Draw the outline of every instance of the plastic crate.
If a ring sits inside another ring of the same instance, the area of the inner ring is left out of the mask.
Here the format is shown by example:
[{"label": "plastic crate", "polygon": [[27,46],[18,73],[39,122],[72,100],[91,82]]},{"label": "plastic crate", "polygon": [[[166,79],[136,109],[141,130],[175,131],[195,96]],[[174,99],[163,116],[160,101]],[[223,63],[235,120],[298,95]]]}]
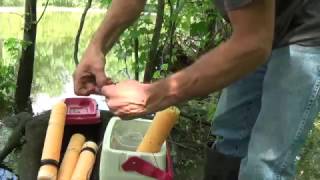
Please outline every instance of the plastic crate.
[{"label": "plastic crate", "polygon": [[94,99],[90,98],[67,98],[66,97],[65,102],[67,106],[67,110],[66,123],[67,125],[78,124],[97,124],[101,122],[100,115],[100,111],[98,110],[98,106],[96,101]]}]

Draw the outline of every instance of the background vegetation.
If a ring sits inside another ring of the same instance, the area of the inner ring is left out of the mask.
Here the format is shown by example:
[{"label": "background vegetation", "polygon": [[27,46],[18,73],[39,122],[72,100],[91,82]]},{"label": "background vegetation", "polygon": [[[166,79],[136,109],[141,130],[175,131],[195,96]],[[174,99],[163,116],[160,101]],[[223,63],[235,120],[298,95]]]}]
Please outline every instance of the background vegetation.
[{"label": "background vegetation", "polygon": [[[230,35],[231,29],[227,22],[223,20],[213,5],[211,0],[150,0],[141,18],[123,34],[113,49],[107,56],[107,65],[106,72],[117,81],[125,79],[136,79],[142,81],[151,81],[162,78],[192,63],[198,56],[222,42]],[[73,57],[74,42],[82,13],[87,1],[65,0],[50,0],[43,16],[37,25],[37,34],[33,75],[30,98],[30,104],[35,103],[37,95],[45,94],[52,98],[65,93],[66,85],[71,83],[71,75],[76,66]],[[182,113],[182,121],[175,129],[170,141],[177,146],[173,149],[173,157],[180,157],[181,161],[177,163],[177,173],[189,179],[197,179],[197,175],[202,174],[203,156],[203,147],[208,138],[209,130],[215,110],[217,101],[219,97],[219,92],[205,98],[193,100],[181,105]],[[23,7],[26,3],[22,0],[1,0],[0,5],[0,116],[10,115],[16,112],[15,92],[17,85],[17,78],[21,55],[26,48],[30,46],[30,42],[23,39],[23,32],[25,25],[25,13]],[[298,166],[297,175],[299,180],[312,180],[320,179],[320,125],[318,119],[301,154],[297,159]],[[94,1],[86,17],[83,30],[80,39],[78,56],[80,57],[90,38],[103,18],[105,10],[109,6],[110,0]],[[38,14],[36,18],[40,19],[42,11],[47,3],[47,0],[38,0]]]}]

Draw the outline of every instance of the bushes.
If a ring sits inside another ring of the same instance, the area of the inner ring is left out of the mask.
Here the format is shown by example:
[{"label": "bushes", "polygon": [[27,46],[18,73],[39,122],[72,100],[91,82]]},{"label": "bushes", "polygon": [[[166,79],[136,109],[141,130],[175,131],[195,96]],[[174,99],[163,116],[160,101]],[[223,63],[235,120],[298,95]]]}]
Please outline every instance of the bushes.
[{"label": "bushes", "polygon": [[14,38],[9,38],[4,41],[4,53],[3,58],[0,59],[0,110],[9,112],[13,111],[14,103],[14,96],[16,85],[16,75],[17,59],[19,58],[21,49],[22,48],[26,47],[28,43],[22,41]]},{"label": "bushes", "polygon": [[15,78],[14,73],[15,69],[13,66],[9,66],[7,67],[0,64],[0,110],[8,110],[9,107],[12,111],[13,110],[12,107],[14,103],[15,82]]}]

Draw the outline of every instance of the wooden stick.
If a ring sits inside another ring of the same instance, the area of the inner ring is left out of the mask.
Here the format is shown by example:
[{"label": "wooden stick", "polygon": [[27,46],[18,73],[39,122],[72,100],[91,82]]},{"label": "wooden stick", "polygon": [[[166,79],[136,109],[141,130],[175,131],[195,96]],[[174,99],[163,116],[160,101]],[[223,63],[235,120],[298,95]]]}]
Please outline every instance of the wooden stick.
[{"label": "wooden stick", "polygon": [[81,151],[80,156],[75,169],[72,176],[71,180],[89,180],[90,178],[94,163],[95,163],[95,159],[98,148],[97,144],[91,141],[87,141],[83,146]]},{"label": "wooden stick", "polygon": [[162,145],[169,135],[171,130],[177,121],[179,116],[179,112],[178,108],[174,107],[170,107],[162,111],[158,112],[157,112],[152,122],[143,139],[137,149],[138,152],[144,152],[155,153],[160,152],[161,148]]},{"label": "wooden stick", "polygon": [[81,149],[85,141],[85,137],[81,134],[77,133],[78,134],[74,134],[71,138],[67,148],[63,159],[58,173],[58,180],[70,180],[72,176],[74,170],[78,161]]},{"label": "wooden stick", "polygon": [[58,167],[56,165],[58,165],[60,157],[60,153],[63,135],[65,122],[65,119],[67,111],[67,107],[65,103],[61,102],[58,102],[53,108],[50,117],[47,130],[43,148],[41,160],[43,165],[40,168],[38,175],[38,180],[56,180],[57,176]]}]

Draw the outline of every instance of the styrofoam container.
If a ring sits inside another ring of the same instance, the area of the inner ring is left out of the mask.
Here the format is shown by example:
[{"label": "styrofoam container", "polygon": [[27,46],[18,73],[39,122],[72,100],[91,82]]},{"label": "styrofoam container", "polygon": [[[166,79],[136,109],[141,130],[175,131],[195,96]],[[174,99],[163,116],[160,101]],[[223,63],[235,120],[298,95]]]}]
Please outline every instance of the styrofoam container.
[{"label": "styrofoam container", "polygon": [[127,121],[122,120],[117,117],[113,117],[109,122],[105,132],[102,148],[100,163],[100,171],[99,175],[101,180],[151,180],[154,178],[147,177],[134,172],[126,172],[122,169],[121,165],[129,158],[135,156],[145,160],[164,171],[166,170],[166,143],[163,144],[160,153],[148,153],[136,152],[136,149],[150,125],[152,121],[150,120],[138,118],[133,120]]}]

